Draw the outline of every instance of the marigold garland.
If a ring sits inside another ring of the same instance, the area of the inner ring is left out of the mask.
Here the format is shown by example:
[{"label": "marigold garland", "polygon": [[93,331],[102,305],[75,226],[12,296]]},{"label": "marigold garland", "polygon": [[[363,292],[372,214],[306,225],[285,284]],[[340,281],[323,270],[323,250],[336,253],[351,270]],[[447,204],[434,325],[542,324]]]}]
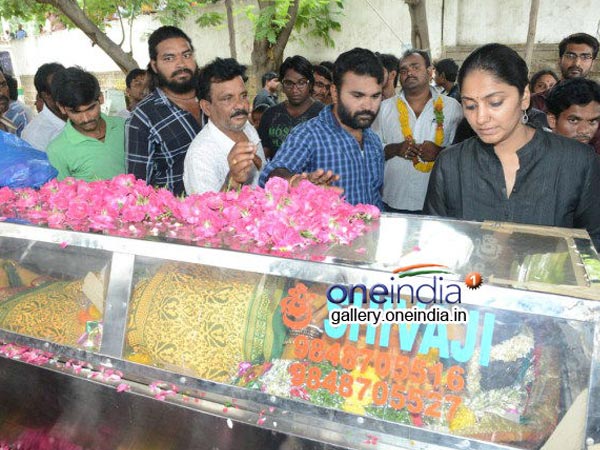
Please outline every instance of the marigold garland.
[{"label": "marigold garland", "polygon": [[[442,96],[438,96],[434,102],[434,116],[437,124],[434,139],[434,143],[438,146],[442,146],[444,139],[444,127],[443,100]],[[401,130],[405,140],[414,142],[414,139],[410,125],[410,118],[407,105],[400,96],[397,100],[397,106]],[[434,166],[434,161],[424,161],[417,157],[413,158],[413,165],[415,169],[425,173],[430,172]]]}]

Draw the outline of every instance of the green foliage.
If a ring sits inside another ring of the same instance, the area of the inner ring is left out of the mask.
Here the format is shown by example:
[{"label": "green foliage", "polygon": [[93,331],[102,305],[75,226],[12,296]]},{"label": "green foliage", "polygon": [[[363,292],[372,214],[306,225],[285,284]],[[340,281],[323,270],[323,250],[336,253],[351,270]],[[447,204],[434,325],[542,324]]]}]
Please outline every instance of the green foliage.
[{"label": "green foliage", "polygon": [[341,24],[335,19],[342,14],[343,6],[343,0],[301,0],[297,19],[295,25],[295,30],[299,31],[304,29],[307,35],[321,39],[328,47],[334,47],[335,43],[330,35],[332,31],[341,31]]},{"label": "green foliage", "polygon": [[203,28],[207,27],[218,26],[223,23],[225,19],[225,15],[221,13],[215,12],[208,12],[199,16],[196,20],[196,24]]},{"label": "green foliage", "polygon": [[[333,47],[334,42],[331,36],[331,31],[341,31],[341,24],[336,20],[342,13],[344,6],[344,0],[300,0],[299,10],[295,26],[296,31],[302,31],[306,34],[320,39],[327,45]],[[254,24],[256,41],[266,39],[272,46],[276,43],[278,38],[290,19],[288,11],[294,0],[275,0],[271,5],[259,10],[256,5],[247,5],[236,10],[235,14],[242,14]],[[201,14],[196,21],[200,26],[205,27],[215,26],[223,24],[225,17],[224,13],[212,11]],[[201,11],[203,7],[224,3],[219,0],[208,0],[196,3],[196,8]],[[184,0],[168,0],[168,10],[174,9],[170,4],[174,2],[181,3],[195,3]],[[192,12],[193,8],[188,7],[184,16]]]},{"label": "green foliage", "polygon": [[33,0],[0,0],[0,16],[8,19],[12,19],[16,22],[25,22],[32,21],[43,24],[45,21],[45,14],[53,9],[52,7],[38,3]]}]

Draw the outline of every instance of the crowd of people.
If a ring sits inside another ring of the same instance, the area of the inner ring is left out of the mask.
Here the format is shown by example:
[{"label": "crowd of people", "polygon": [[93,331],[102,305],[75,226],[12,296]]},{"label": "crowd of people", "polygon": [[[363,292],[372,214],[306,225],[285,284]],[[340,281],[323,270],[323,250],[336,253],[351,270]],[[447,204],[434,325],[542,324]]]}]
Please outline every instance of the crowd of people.
[{"label": "crowd of people", "polygon": [[166,25],[151,33],[148,42],[150,61],[147,70],[135,69],[126,78],[127,109],[112,117],[101,113],[102,95],[96,76],[78,67],[65,68],[57,63],[43,64],[33,78],[42,110],[31,120],[22,104],[8,95],[8,76],[0,73],[0,129],[19,135],[37,149],[45,151],[61,178],[104,179],[125,172],[180,195],[239,188],[244,185],[264,185],[270,177],[285,177],[293,187],[303,180],[339,190],[350,203],[369,203],[391,213],[429,214],[469,220],[492,220],[587,229],[596,247],[600,248],[600,85],[588,77],[598,54],[599,42],[591,35],[576,32],[559,42],[560,79],[551,69],[530,76],[526,62],[510,47],[500,44],[486,44],[470,54],[460,67],[451,58],[432,62],[427,50],[409,49],[399,57],[358,48],[341,53],[333,63],[326,61],[314,64],[298,54],[285,59],[277,71],[262,75],[262,89],[250,102],[245,66],[230,58],[218,58],[199,68],[191,40],[181,29]]}]

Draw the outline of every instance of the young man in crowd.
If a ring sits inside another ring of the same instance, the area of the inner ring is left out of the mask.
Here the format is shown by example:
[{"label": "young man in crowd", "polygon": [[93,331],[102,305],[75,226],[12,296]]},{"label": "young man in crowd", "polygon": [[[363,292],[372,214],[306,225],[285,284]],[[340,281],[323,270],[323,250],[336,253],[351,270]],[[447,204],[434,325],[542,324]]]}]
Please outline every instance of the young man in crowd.
[{"label": "young man in crowd", "polygon": [[[565,80],[578,77],[587,78],[593,67],[598,55],[600,44],[596,38],[586,33],[575,33],[564,38],[559,44],[559,59],[558,64],[561,72],[562,80],[558,82],[556,86]],[[531,106],[544,112],[547,112],[546,98],[549,91],[531,95]],[[600,129],[589,143],[595,148],[596,153],[600,154]]]},{"label": "young man in crowd", "polygon": [[263,75],[261,80],[263,89],[258,93],[254,99],[253,104],[253,108],[254,108],[260,105],[265,104],[270,107],[276,105],[278,102],[278,96],[277,92],[280,85],[279,76],[274,72],[268,72]]},{"label": "young man in crowd", "polygon": [[454,99],[460,103],[460,93],[456,80],[458,72],[458,66],[453,59],[448,58],[437,61],[433,65],[435,71],[434,76],[434,81],[436,85],[442,88],[441,94],[445,95]]},{"label": "young man in crowd", "polygon": [[197,66],[194,56],[194,50],[190,39],[181,29],[171,26],[163,26],[152,33],[148,40],[150,60],[149,69],[157,85],[156,89],[139,103],[127,121],[126,132],[127,171],[151,185],[167,188],[176,195],[184,194],[183,173],[184,160],[189,145],[201,128],[200,107],[196,97],[197,75]]},{"label": "young man in crowd", "polygon": [[112,117],[101,114],[101,106],[104,101],[98,81],[92,74],[77,67],[72,67],[60,71],[55,74],[52,84],[52,95],[62,113],[69,118],[64,129],[49,145],[47,150],[49,162],[58,170],[58,180],[70,177],[90,181],[112,178],[125,172],[124,129],[124,120],[119,117]]},{"label": "young man in crowd", "polygon": [[16,134],[20,137],[24,128],[29,122],[29,120],[27,112],[21,103],[10,99],[10,93],[9,84],[4,73],[0,69],[0,96],[8,98],[9,106],[8,110],[4,113],[4,117],[10,121],[16,127]]},{"label": "young man in crowd", "polygon": [[331,93],[331,86],[333,82],[333,76],[331,72],[327,67],[320,65],[313,66],[314,83],[312,93],[314,99],[326,105],[332,104]]},{"label": "young man in crowd", "polygon": [[65,69],[60,63],[47,63],[39,67],[34,77],[34,83],[38,96],[43,102],[42,110],[24,129],[21,137],[26,141],[39,150],[46,151],[49,144],[64,128],[67,117],[60,110],[52,96],[51,91],[51,83],[56,73]]},{"label": "young man in crowd", "polygon": [[198,92],[202,109],[209,121],[192,142],[186,155],[184,169],[184,183],[187,194],[200,193],[211,191],[223,191],[240,188],[244,185],[256,185],[265,158],[256,129],[248,121],[250,110],[247,90],[245,85],[246,77],[246,67],[241,65],[234,59],[230,58],[225,59],[217,58],[202,69],[199,76]]},{"label": "young man in crowd", "polygon": [[578,77],[564,81],[551,90],[546,98],[547,114],[548,122],[553,131],[564,136],[575,139],[588,145],[596,133],[600,122],[600,85],[592,80]]},{"label": "young man in crowd", "polygon": [[324,105],[311,97],[314,78],[311,63],[304,57],[298,55],[286,58],[280,68],[280,77],[287,100],[268,109],[263,115],[258,131],[267,158],[272,159],[293,128],[299,124],[314,117],[320,112]]},{"label": "young man in crowd", "polygon": [[260,178],[260,182],[263,186],[268,178],[275,176],[287,179],[293,187],[304,178],[317,185],[332,185],[343,189],[346,200],[352,204],[371,204],[381,208],[381,189],[383,182],[383,154],[381,142],[375,133],[369,128],[377,115],[381,104],[384,75],[380,60],[372,51],[356,48],[340,55],[335,63],[334,82],[332,89],[333,104],[323,108],[317,117],[295,128],[290,134],[272,161],[268,163]]},{"label": "young man in crowd", "polygon": [[129,72],[126,77],[126,86],[125,95],[127,104],[125,109],[124,109],[117,114],[120,118],[127,119],[131,116],[131,113],[137,105],[148,93],[148,86],[147,71],[142,69],[136,68]]},{"label": "young man in crowd", "polygon": [[[383,102],[380,113],[373,127],[385,146],[385,181],[383,189],[383,200],[388,211],[420,214],[422,211],[432,166],[442,148],[452,143],[457,125],[462,118],[462,110],[457,100],[439,94],[429,84],[432,73],[430,58],[427,52],[420,50],[407,50],[400,60],[399,73],[402,89],[401,93]],[[441,103],[443,114],[436,113],[434,106],[436,102]],[[435,132],[438,127],[443,131],[443,135]]]},{"label": "young man in crowd", "polygon": [[383,100],[396,96],[396,90],[398,83],[399,73],[399,59],[395,56],[391,54],[379,54],[379,57],[383,65],[384,69],[384,77],[383,96]]}]

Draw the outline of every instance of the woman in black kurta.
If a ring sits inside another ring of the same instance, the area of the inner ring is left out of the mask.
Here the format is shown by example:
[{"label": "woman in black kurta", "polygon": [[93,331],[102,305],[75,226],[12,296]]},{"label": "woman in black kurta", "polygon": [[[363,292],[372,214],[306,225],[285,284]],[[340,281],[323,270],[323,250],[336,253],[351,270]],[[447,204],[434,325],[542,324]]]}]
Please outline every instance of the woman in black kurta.
[{"label": "woman in black kurta", "polygon": [[439,156],[431,176],[424,210],[429,214],[479,221],[490,220],[587,229],[597,249],[600,248],[600,160],[590,147],[573,140],[528,126],[524,112],[529,104],[529,89],[527,85],[527,66],[520,56],[510,48],[499,44],[489,44],[474,51],[465,61],[458,75],[464,114],[477,136],[444,150]]}]

